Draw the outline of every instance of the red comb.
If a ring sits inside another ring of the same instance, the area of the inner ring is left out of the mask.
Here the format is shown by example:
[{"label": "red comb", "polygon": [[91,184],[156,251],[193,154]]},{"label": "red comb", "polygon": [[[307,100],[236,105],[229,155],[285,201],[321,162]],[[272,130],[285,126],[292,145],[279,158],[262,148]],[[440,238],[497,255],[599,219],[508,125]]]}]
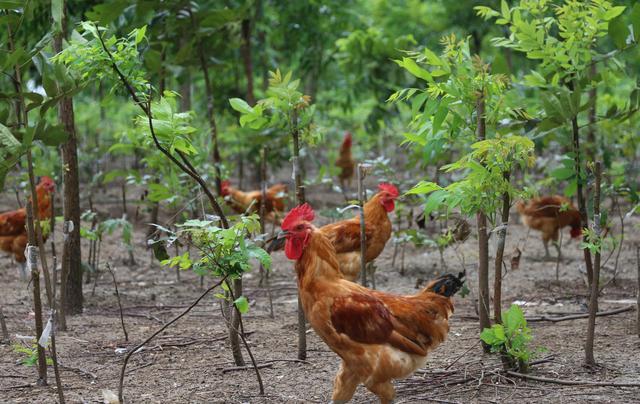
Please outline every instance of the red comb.
[{"label": "red comb", "polygon": [[396,198],[399,196],[399,192],[397,188],[397,187],[390,183],[382,183],[380,184],[379,184],[378,188],[380,192],[385,192],[389,193],[391,197]]},{"label": "red comb", "polygon": [[300,220],[310,222],[314,220],[315,214],[311,206],[307,203],[296,207],[291,210],[284,219],[281,226],[283,230],[287,230]]},{"label": "red comb", "polygon": [[352,136],[351,132],[347,131],[346,130],[342,145],[344,147],[350,147],[352,144]]}]

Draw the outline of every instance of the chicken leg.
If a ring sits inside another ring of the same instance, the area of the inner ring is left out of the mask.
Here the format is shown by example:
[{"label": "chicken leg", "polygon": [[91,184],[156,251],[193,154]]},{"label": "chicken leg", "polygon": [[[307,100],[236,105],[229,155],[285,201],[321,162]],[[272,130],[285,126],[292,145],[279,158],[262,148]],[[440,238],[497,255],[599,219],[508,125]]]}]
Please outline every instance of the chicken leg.
[{"label": "chicken leg", "polygon": [[353,396],[360,381],[358,379],[355,373],[347,369],[343,361],[334,382],[334,387],[331,404],[346,404]]}]

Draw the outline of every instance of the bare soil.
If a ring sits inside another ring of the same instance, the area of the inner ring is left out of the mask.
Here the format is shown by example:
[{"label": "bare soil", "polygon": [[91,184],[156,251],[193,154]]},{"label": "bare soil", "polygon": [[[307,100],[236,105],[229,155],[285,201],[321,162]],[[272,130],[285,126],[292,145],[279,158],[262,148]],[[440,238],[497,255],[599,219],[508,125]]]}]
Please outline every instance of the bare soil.
[{"label": "bare soil", "polygon": [[[296,286],[291,263],[280,253],[274,255],[273,271],[270,278],[274,317],[270,317],[267,289],[258,287],[258,270],[245,276],[245,294],[251,301],[251,311],[243,317],[250,345],[259,363],[268,365],[260,370],[267,393],[261,397],[253,370],[234,370],[219,301],[212,295],[131,359],[125,381],[125,398],[127,402],[325,403],[330,401],[333,378],[339,367],[339,359],[309,328],[307,361],[296,361]],[[377,261],[376,288],[395,293],[414,293],[418,279],[430,279],[446,271],[459,272],[465,260],[471,296],[455,298],[455,308],[448,340],[434,351],[426,365],[412,377],[396,382],[397,403],[445,402],[616,403],[640,402],[640,387],[570,386],[522,380],[502,374],[500,362],[496,355],[484,354],[478,342],[478,328],[474,300],[477,283],[477,241],[472,237],[456,249],[450,248],[445,252],[446,269],[441,267],[438,250],[406,247],[404,276],[399,274],[400,253],[392,269],[393,246],[391,242]],[[202,292],[198,276],[185,270],[177,281],[175,271],[160,267],[144,247],[144,219],[136,227],[135,265],[127,264],[128,255],[117,234],[106,239],[102,248],[102,262],[109,261],[116,271],[130,342],[124,342],[113,284],[107,273],[100,276],[94,295],[91,285],[85,285],[85,313],[68,319],[68,331],[57,333],[58,352],[67,402],[103,402],[103,389],[117,393],[118,377],[126,349],[134,346],[182,311]],[[583,366],[586,319],[557,322],[531,322],[535,347],[542,349],[535,358],[544,362],[531,367],[531,375],[557,379],[595,382],[640,383],[640,340],[636,330],[635,311],[597,318],[596,358],[600,366],[592,370]],[[523,252],[519,270],[508,270],[504,280],[504,308],[514,301],[522,305],[527,316],[586,313],[587,292],[581,272],[582,254],[577,242],[565,242],[558,283],[555,279],[556,262],[540,260],[545,255],[539,236],[516,223],[509,227],[507,253],[518,246]],[[47,387],[35,387],[37,369],[20,364],[24,357],[12,345],[0,345],[0,402],[23,403],[57,402],[52,366]],[[14,345],[29,345],[27,337],[35,334],[29,285],[19,277],[16,265],[7,255],[0,256],[0,301]],[[605,289],[599,303],[601,311],[634,305],[636,293],[635,243],[640,242],[637,220],[627,225],[628,232],[618,266],[617,280]],[[374,396],[361,386],[352,402],[367,403],[376,401]],[[314,206],[328,203],[323,189],[311,194]],[[603,269],[603,279],[610,279],[615,254]],[[10,196],[3,196],[2,208],[14,206]],[[118,207],[97,205],[103,211],[117,211]],[[205,287],[216,280],[205,279]]]}]

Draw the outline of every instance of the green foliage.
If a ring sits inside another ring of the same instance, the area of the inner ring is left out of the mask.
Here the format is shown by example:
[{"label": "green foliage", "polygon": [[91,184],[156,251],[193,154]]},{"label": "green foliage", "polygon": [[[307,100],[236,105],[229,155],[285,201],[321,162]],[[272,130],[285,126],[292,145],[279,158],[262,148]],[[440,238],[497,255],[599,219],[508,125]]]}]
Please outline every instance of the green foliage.
[{"label": "green foliage", "polygon": [[469,215],[478,211],[483,211],[491,216],[498,208],[503,194],[507,193],[512,200],[522,196],[522,192],[513,186],[509,178],[504,175],[518,167],[523,170],[532,165],[534,160],[533,153],[534,147],[532,141],[525,137],[519,136],[506,136],[508,137],[489,139],[472,144],[472,152],[464,156],[458,161],[441,168],[446,172],[458,171],[463,175],[461,179],[445,187],[429,181],[422,181],[407,192],[407,194],[430,194],[425,204],[425,214],[429,214],[440,206],[445,205],[448,209],[459,208],[463,214]]},{"label": "green foliage", "polygon": [[[290,133],[295,130],[299,130],[303,140],[307,143],[314,144],[319,140],[319,134],[313,130],[312,120],[315,108],[311,103],[310,96],[304,94],[298,90],[300,80],[292,80],[292,71],[283,76],[279,69],[274,72],[270,72],[269,87],[267,91],[267,97],[258,101],[254,108],[241,99],[233,98],[229,100],[231,107],[241,114],[239,123],[242,127],[246,126],[255,130],[261,130],[267,128],[279,130],[286,130]],[[294,123],[294,113],[297,119]]]},{"label": "green foliage", "polygon": [[175,233],[167,229],[162,229],[169,234],[168,241],[173,242],[180,237],[187,239],[200,251],[200,257],[192,258],[189,252],[163,261],[163,265],[185,269],[192,267],[195,272],[201,275],[212,275],[220,277],[226,276],[232,279],[240,276],[251,269],[251,261],[255,259],[268,271],[271,266],[271,256],[247,236],[260,230],[259,216],[255,215],[250,216],[240,216],[238,221],[228,229],[223,229],[217,225],[218,220],[201,220],[197,219],[189,220],[178,226],[179,230]]},{"label": "green foliage", "polygon": [[[21,360],[22,365],[31,367],[36,365],[38,361],[38,356],[37,343],[33,343],[32,347],[26,347],[15,342],[12,346],[14,352],[22,355],[23,357]],[[47,356],[46,361],[46,365],[53,365],[53,359]]]},{"label": "green foliage", "polygon": [[502,313],[502,324],[495,324],[490,328],[485,328],[481,333],[480,337],[483,342],[490,346],[492,352],[504,354],[512,361],[519,364],[521,369],[526,366],[533,354],[529,347],[530,343],[533,339],[522,310],[519,306],[514,304],[506,311]]},{"label": "green foliage", "polygon": [[138,47],[145,38],[146,26],[132,30],[126,37],[119,38],[114,35],[105,38],[108,28],[98,26],[92,22],[84,21],[79,24],[79,33],[74,34],[68,46],[61,52],[52,58],[52,62],[66,65],[77,75],[80,81],[86,84],[104,82],[111,83],[111,92],[121,88],[122,84],[120,79],[114,71],[111,59],[105,48],[110,53],[119,69],[124,75],[135,91],[141,101],[147,100],[150,92],[149,83],[145,76],[145,70],[140,57]]},{"label": "green foliage", "polygon": [[[80,236],[88,240],[94,240],[101,241],[105,235],[112,235],[116,230],[121,229],[121,239],[128,250],[133,250],[132,236],[133,230],[133,225],[125,218],[110,218],[98,223],[96,227],[92,229],[85,227],[81,227],[80,232]],[[85,211],[81,217],[83,221],[93,221],[97,213],[89,211]]]},{"label": "green foliage", "polygon": [[529,59],[540,60],[540,72],[542,76],[551,75],[551,83],[557,83],[574,74],[584,71],[593,60],[594,56],[593,46],[597,40],[606,36],[610,23],[624,11],[625,6],[613,6],[612,1],[602,0],[583,1],[579,0],[565,0],[558,6],[551,1],[521,0],[516,7],[509,8],[506,1],[502,1],[501,13],[484,7],[475,7],[479,14],[486,19],[497,17],[496,24],[508,26],[510,34],[508,38],[493,38],[492,43],[497,46],[510,48],[525,53]]}]

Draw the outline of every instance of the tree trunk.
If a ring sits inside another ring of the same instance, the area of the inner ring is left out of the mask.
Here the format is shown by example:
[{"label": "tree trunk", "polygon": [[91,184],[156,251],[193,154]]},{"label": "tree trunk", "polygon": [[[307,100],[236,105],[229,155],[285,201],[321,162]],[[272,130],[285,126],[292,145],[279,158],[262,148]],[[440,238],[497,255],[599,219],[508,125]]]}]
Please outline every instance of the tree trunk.
[{"label": "tree trunk", "polygon": [[243,59],[247,84],[247,103],[253,107],[255,104],[253,76],[253,66],[251,48],[251,20],[247,19],[243,20],[241,25],[242,37],[241,53]]},{"label": "tree trunk", "polygon": [[[595,324],[598,307],[599,280],[601,256],[600,249],[595,254],[593,273],[593,278],[591,282],[591,289],[589,305],[589,313],[586,342],[585,347],[585,361],[587,366],[594,366],[596,364],[593,351],[595,334]],[[595,171],[594,209],[594,231],[597,242],[600,243],[600,197],[601,175],[601,163],[597,160]]]},{"label": "tree trunk", "polygon": [[[230,342],[234,361],[236,366],[245,366],[245,363],[240,345],[240,338],[239,334],[240,330],[240,314],[238,310],[235,310],[235,303],[231,301],[230,319],[231,323],[230,338]],[[233,287],[234,291],[233,295],[237,298],[241,296],[243,291],[242,278],[233,279]]]},{"label": "tree trunk", "polygon": [[637,306],[636,310],[637,316],[637,331],[639,339],[640,337],[640,245],[637,245],[636,248],[637,271]]},{"label": "tree trunk", "polygon": [[[487,215],[483,212],[478,212],[476,216],[477,220],[479,255],[478,275],[479,287],[479,314],[480,330],[491,327],[490,314],[489,283],[489,253],[487,227]],[[477,116],[477,134],[478,140],[484,140],[486,136],[485,103],[484,96],[482,92],[478,97],[476,110]],[[483,343],[483,348],[487,351],[488,347]]]},{"label": "tree trunk", "polygon": [[[291,122],[291,132],[293,140],[293,170],[296,192],[296,201],[298,206],[299,206],[305,203],[305,190],[300,166],[299,155],[300,146],[299,143],[299,135],[297,111],[294,109],[292,113]],[[306,318],[301,304],[299,292],[298,295],[298,358],[301,360],[306,360],[307,355],[306,328]]]},{"label": "tree trunk", "polygon": [[[502,323],[501,318],[501,297],[503,260],[506,240],[509,217],[510,205],[510,199],[509,194],[505,192],[502,198],[503,205],[502,206],[500,229],[497,234],[497,243],[494,272],[494,321],[497,323]],[[504,177],[508,182],[510,178],[510,173],[505,173]]]},{"label": "tree trunk", "polygon": [[365,257],[366,247],[365,220],[364,207],[366,200],[365,192],[363,183],[364,179],[364,168],[360,163],[357,167],[358,195],[360,210],[360,218],[359,222],[360,226],[360,252],[361,256],[360,260],[361,284],[365,287],[367,287],[367,275]]},{"label": "tree trunk", "polygon": [[75,132],[73,102],[71,98],[63,98],[59,105],[59,119],[69,137],[66,143],[61,146],[62,162],[65,167],[63,178],[63,190],[64,196],[63,211],[64,221],[73,223],[67,237],[67,242],[63,243],[62,262],[63,285],[61,289],[63,297],[65,314],[78,314],[82,312],[83,302],[81,255],[80,232],[80,208],[77,147],[77,140]]},{"label": "tree trunk", "polygon": [[[588,121],[589,123],[587,137],[587,145],[586,152],[587,158],[591,161],[595,161],[598,148],[597,145],[596,133],[597,111],[597,90],[595,86],[589,90],[589,98],[593,104],[590,106],[588,114]],[[592,79],[597,75],[597,67],[595,63],[592,63],[591,65],[589,74]]]},{"label": "tree trunk", "polygon": [[[40,274],[37,263],[37,256],[35,248],[37,244],[34,223],[34,217],[32,201],[27,201],[27,230],[29,246],[26,253],[27,263],[27,267],[30,267],[31,271],[34,299],[34,308],[36,335],[37,341],[41,338],[43,331],[42,307],[40,285]],[[36,342],[38,357],[38,376],[37,385],[42,386],[47,386],[47,375],[46,352],[44,348]]]},{"label": "tree trunk", "polygon": [[[572,139],[574,158],[574,168],[577,178],[577,194],[578,206],[581,219],[581,224],[583,228],[588,227],[588,222],[587,209],[584,192],[581,165],[581,156],[579,132],[578,121],[577,115],[572,118]],[[590,289],[593,278],[593,266],[589,249],[583,249],[583,251],[589,287]],[[583,241],[586,242],[586,237],[583,235]],[[574,86],[572,85],[569,87],[573,90]]]},{"label": "tree trunk", "polygon": [[202,40],[199,40],[198,46],[201,69],[204,77],[206,97],[207,101],[207,115],[210,127],[211,135],[212,149],[211,147],[212,161],[214,166],[216,191],[219,196],[222,192],[221,183],[222,183],[221,174],[221,169],[220,165],[221,161],[218,140],[218,131],[214,111],[214,93],[209,75],[208,66],[203,47]]}]

